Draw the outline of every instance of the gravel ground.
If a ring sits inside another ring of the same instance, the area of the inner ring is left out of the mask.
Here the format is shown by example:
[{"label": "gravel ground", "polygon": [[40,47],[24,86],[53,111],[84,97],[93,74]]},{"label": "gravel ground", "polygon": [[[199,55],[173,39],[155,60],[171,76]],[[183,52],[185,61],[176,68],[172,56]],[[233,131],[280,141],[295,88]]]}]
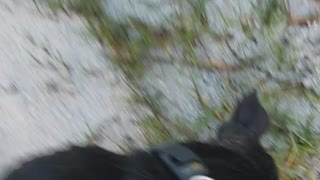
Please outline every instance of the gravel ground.
[{"label": "gravel ground", "polygon": [[[223,99],[228,99],[231,93],[226,91],[226,85],[223,79],[228,76],[232,87],[235,93],[242,93],[256,87],[257,83],[271,74],[274,79],[269,81],[267,89],[278,85],[278,82],[288,82],[293,85],[297,85],[301,83],[307,88],[315,92],[320,94],[320,69],[318,60],[320,48],[319,43],[319,35],[320,29],[317,24],[311,24],[307,26],[293,26],[286,28],[283,22],[277,25],[273,30],[275,40],[281,42],[286,41],[287,45],[284,44],[286,57],[293,55],[297,58],[295,67],[290,69],[290,62],[282,62],[280,69],[276,61],[275,53],[264,49],[268,49],[269,44],[266,44],[266,36],[259,34],[256,35],[256,43],[248,43],[244,46],[246,38],[240,26],[239,19],[240,14],[248,14],[254,11],[249,3],[257,1],[253,0],[208,0],[206,8],[210,27],[217,31],[222,31],[226,29],[226,24],[217,10],[219,8],[223,10],[223,13],[232,23],[230,30],[233,37],[229,44],[239,57],[261,55],[258,53],[263,52],[264,59],[255,59],[255,61],[263,61],[255,67],[235,72],[225,72],[201,70],[193,68],[182,66],[177,63],[169,64],[158,64],[148,67],[147,73],[141,83],[152,95],[159,91],[164,93],[167,100],[164,100],[162,108],[171,118],[178,116],[183,119],[190,120],[195,119],[200,108],[198,102],[192,97],[190,97],[190,92],[194,90],[190,78],[191,73],[194,79],[195,78],[200,91],[204,97],[212,105],[216,105]],[[112,17],[120,21],[126,21],[128,17],[135,17],[150,25],[160,25],[167,26],[168,17],[173,19],[175,10],[172,1],[162,0],[145,0],[135,1],[130,3],[126,0],[107,0],[106,3],[106,12]],[[222,44],[209,38],[204,35],[201,39],[206,51],[196,49],[197,56],[203,59],[211,59],[232,65],[237,64],[239,60],[235,57],[226,44]],[[320,113],[312,107],[319,105],[315,103],[311,106],[306,100],[295,97],[291,99],[285,100],[283,105],[291,108],[297,115],[302,117],[302,119],[312,112],[316,115],[315,128],[320,131]],[[291,0],[289,5],[292,16],[301,18],[311,16],[320,11],[320,3],[312,0]],[[173,55],[176,61],[183,59],[183,55],[179,50],[175,49]],[[165,61],[169,61],[165,55],[156,52],[154,57],[159,58]],[[178,9],[179,13],[184,10]]]},{"label": "gravel ground", "polygon": [[[236,53],[241,57],[259,55],[258,52],[263,52],[264,60],[255,67],[235,72],[224,72],[201,70],[184,66],[180,66],[179,63],[167,64],[157,64],[152,66],[148,66],[148,70],[141,83],[150,94],[155,94],[159,91],[163,93],[165,98],[159,101],[162,112],[167,115],[170,119],[181,119],[187,122],[194,122],[199,116],[200,105],[190,94],[195,90],[189,77],[193,76],[201,94],[211,107],[215,107],[223,100],[234,103],[235,94],[240,94],[257,87],[258,82],[271,75],[273,78],[267,82],[265,89],[271,89],[278,86],[282,82],[290,83],[293,86],[303,85],[307,89],[313,91],[316,95],[320,95],[320,65],[319,61],[320,43],[319,39],[320,29],[317,23],[312,23],[302,26],[291,26],[286,28],[285,20],[272,29],[275,40],[279,42],[286,48],[285,53],[286,59],[290,59],[291,56],[297,58],[293,68],[290,68],[290,62],[284,61],[279,66],[275,52],[268,51],[267,36],[259,34],[255,34],[256,42],[242,46],[247,38],[241,28],[239,16],[254,11],[250,5],[251,2],[258,2],[254,0],[208,0],[206,6],[207,13],[210,27],[218,32],[222,32],[227,29],[226,25],[217,8],[221,9],[223,13],[232,23],[230,31],[233,37],[229,44]],[[130,1],[124,0],[106,0],[106,12],[114,18],[120,21],[125,21],[129,17],[135,17],[150,25],[160,25],[167,26],[168,19],[173,19],[175,10],[183,13],[184,9],[177,9],[173,8],[172,1],[162,0],[152,0]],[[297,119],[303,124],[311,114],[315,117],[314,126],[314,131],[320,132],[320,114],[318,102],[310,102],[310,99],[303,97],[295,96],[289,93],[284,93],[281,98],[281,102],[278,105],[280,109],[290,109],[291,115]],[[212,40],[204,36],[201,40],[206,52],[196,50],[198,57],[205,59],[211,59],[225,63],[231,64],[235,64],[239,61],[230,50],[228,46]],[[319,13],[320,5],[319,1],[309,0],[290,0],[288,6],[293,18],[302,18],[312,16]],[[229,78],[233,92],[226,91],[225,77]],[[181,52],[173,52],[174,60],[184,59]],[[314,168],[319,180],[320,172],[320,167],[318,163],[315,163]],[[155,53],[158,58],[169,61],[162,53]],[[276,142],[271,142],[271,147]],[[262,59],[255,59],[256,62]]]},{"label": "gravel ground", "polygon": [[34,154],[43,153],[57,148],[61,148],[71,143],[80,144],[86,143],[91,130],[98,133],[100,138],[98,144],[114,151],[120,151],[116,144],[121,142],[120,136],[130,136],[136,138],[141,134],[130,121],[136,118],[133,107],[128,105],[127,100],[129,93],[123,81],[121,72],[117,71],[105,57],[99,44],[86,34],[85,27],[80,18],[76,17],[68,17],[64,15],[54,17],[47,14],[43,8],[40,14],[31,1],[19,0],[0,0],[0,7],[0,117],[0,143],[0,175],[10,166],[25,158],[28,158]]}]

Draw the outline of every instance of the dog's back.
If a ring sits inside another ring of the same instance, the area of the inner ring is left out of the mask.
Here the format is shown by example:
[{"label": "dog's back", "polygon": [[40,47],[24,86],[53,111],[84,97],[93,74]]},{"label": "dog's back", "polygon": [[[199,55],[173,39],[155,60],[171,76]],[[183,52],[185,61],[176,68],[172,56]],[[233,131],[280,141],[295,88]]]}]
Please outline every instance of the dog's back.
[{"label": "dog's back", "polygon": [[23,179],[28,180],[67,180],[75,179],[79,180],[98,179],[107,179],[121,175],[121,171],[117,166],[122,167],[125,159],[125,157],[110,152],[98,147],[72,147],[70,150],[58,152],[52,155],[37,158],[22,165],[21,169],[10,175],[7,179],[10,180],[19,180]]},{"label": "dog's back", "polygon": [[[233,117],[230,121],[223,124],[220,128],[217,141],[208,143],[191,142],[180,144],[195,153],[201,159],[209,171],[208,176],[216,180],[278,180],[276,168],[272,159],[263,149],[259,143],[259,139],[266,130],[268,125],[269,120],[265,111],[259,103],[255,93],[246,97],[238,106]],[[10,174],[6,180],[89,180],[124,179],[128,180],[161,179],[177,179],[163,163],[152,153],[144,151],[139,151],[127,156],[120,155],[110,152],[98,147],[72,147],[70,150],[58,152],[53,155],[37,158],[22,165],[22,167]]]}]

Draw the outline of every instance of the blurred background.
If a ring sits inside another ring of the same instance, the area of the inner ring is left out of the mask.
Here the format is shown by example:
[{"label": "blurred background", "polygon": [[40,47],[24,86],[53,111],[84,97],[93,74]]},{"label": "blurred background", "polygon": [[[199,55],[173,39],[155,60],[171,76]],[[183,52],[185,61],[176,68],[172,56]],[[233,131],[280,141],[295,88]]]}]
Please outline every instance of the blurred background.
[{"label": "blurred background", "polygon": [[316,0],[0,0],[0,177],[11,167],[31,157],[67,147],[71,144],[85,145],[95,144],[116,152],[125,153],[134,148],[146,148],[167,140],[208,140],[214,137],[216,127],[230,117],[238,99],[254,89],[258,90],[260,100],[272,119],[269,133],[263,138],[263,145],[274,158],[280,171],[280,178],[285,180],[320,179],[320,29],[318,25],[320,6],[320,1]]}]

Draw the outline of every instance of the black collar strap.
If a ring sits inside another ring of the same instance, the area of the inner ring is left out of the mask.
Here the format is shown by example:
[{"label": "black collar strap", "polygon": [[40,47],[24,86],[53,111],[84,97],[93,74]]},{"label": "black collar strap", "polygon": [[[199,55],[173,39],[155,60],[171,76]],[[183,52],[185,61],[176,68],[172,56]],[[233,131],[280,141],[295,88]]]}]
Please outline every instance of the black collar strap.
[{"label": "black collar strap", "polygon": [[189,180],[192,178],[200,176],[204,178],[208,175],[208,171],[204,164],[198,156],[190,150],[181,144],[168,142],[160,145],[153,149],[152,151],[171,172],[180,180]]}]

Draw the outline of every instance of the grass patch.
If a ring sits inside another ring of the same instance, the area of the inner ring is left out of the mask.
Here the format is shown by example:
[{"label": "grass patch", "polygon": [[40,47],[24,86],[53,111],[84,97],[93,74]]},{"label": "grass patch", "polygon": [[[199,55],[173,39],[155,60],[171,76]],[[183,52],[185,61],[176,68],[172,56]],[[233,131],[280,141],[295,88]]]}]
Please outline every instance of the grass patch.
[{"label": "grass patch", "polygon": [[278,24],[284,20],[288,17],[289,13],[286,6],[285,0],[266,0],[263,4],[255,5],[251,4],[253,5],[253,9],[255,9],[260,21],[263,26],[270,27],[274,26]]},{"label": "grass patch", "polygon": [[316,176],[312,171],[313,166],[310,162],[312,158],[318,154],[320,135],[313,130],[313,125],[314,117],[311,113],[307,120],[303,124],[289,109],[281,110],[278,105],[282,96],[284,92],[278,91],[274,93],[265,96],[263,101],[265,106],[269,113],[271,120],[270,134],[272,139],[276,141],[269,150],[276,162],[278,166],[280,174],[280,179],[295,179],[304,179],[307,177],[311,179]]}]

